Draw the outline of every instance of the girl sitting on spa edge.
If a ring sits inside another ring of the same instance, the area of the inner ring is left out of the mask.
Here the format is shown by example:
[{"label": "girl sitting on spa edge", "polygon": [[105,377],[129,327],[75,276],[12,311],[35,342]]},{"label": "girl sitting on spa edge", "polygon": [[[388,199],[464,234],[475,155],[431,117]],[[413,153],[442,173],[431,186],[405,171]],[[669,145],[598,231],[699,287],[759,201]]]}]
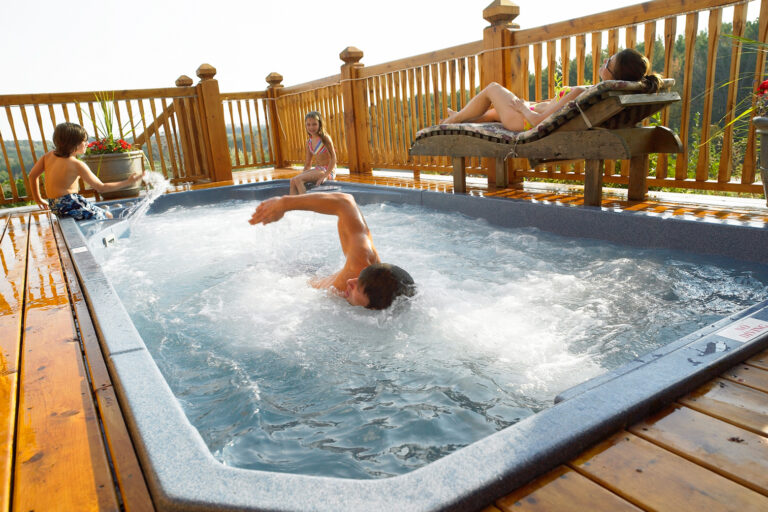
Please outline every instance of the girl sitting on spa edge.
[{"label": "girl sitting on spa edge", "polygon": [[[556,112],[587,90],[588,86],[577,86],[563,89],[561,97],[547,101],[529,104],[496,82],[490,84],[468,102],[466,106],[458,112],[450,111],[450,115],[440,124],[468,123],[473,122],[501,122],[505,128],[511,131],[524,131],[536,126],[552,114]],[[605,60],[599,71],[600,80],[642,81],[649,92],[656,92],[662,84],[661,76],[650,71],[650,64],[647,58],[634,49],[625,49]]]},{"label": "girl sitting on spa edge", "polygon": [[[290,195],[302,194],[306,192],[305,182],[312,182],[320,186],[326,179],[334,179],[335,175],[336,157],[335,150],[331,138],[323,131],[323,122],[319,112],[311,111],[305,115],[305,127],[309,137],[306,144],[306,157],[303,172],[290,180]],[[315,166],[311,168],[313,158]]]}]

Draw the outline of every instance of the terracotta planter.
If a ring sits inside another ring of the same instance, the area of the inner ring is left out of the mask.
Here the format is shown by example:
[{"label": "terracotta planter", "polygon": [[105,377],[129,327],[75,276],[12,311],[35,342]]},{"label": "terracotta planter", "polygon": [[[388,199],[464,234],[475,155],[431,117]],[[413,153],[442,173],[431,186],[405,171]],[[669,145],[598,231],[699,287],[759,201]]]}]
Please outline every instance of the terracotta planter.
[{"label": "terracotta planter", "polygon": [[[127,178],[133,174],[142,170],[142,165],[143,151],[129,151],[131,152],[97,155],[83,155],[82,159],[89,167],[94,174],[98,176],[101,181],[106,183],[111,182],[121,181]],[[102,194],[100,195],[105,199],[114,199],[132,197],[137,197],[139,194],[141,181],[132,187]]]},{"label": "terracotta planter", "polygon": [[757,137],[760,137],[760,145],[759,166],[767,207],[768,205],[768,117],[755,117],[752,121],[756,128]]}]

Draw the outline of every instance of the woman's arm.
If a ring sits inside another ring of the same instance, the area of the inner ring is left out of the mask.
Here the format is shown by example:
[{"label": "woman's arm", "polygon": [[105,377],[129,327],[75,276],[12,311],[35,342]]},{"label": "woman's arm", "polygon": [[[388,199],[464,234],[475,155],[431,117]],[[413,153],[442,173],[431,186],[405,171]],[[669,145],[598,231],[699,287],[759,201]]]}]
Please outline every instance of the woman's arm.
[{"label": "woman's arm", "polygon": [[584,87],[574,87],[567,93],[557,101],[551,100],[542,106],[541,110],[533,111],[521,100],[516,106],[520,112],[533,127],[537,126],[548,117],[552,114],[558,111],[570,102],[574,100],[586,90]]}]

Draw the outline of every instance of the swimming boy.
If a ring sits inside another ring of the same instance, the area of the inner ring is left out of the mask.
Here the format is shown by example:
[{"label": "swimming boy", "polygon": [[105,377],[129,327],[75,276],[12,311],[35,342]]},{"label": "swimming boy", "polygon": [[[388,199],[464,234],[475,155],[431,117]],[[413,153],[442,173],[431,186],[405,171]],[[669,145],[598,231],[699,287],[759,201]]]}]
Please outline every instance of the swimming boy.
[{"label": "swimming boy", "polygon": [[[57,125],[53,133],[54,150],[49,152],[37,161],[30,172],[29,177],[32,198],[42,210],[48,209],[60,216],[69,216],[79,220],[112,218],[111,213],[99,208],[79,194],[77,179],[79,177],[99,193],[109,192],[128,187],[142,179],[142,173],[137,173],[122,181],[105,184],[93,173],[85,163],[77,159],[77,155],[84,154],[88,137],[84,128],[78,124],[68,122]],[[39,190],[39,178],[45,171],[45,189],[48,201],[41,198]]]},{"label": "swimming boy", "polygon": [[331,276],[315,279],[309,283],[314,287],[330,289],[347,300],[352,305],[365,307],[369,309],[387,309],[396,297],[402,295],[410,297],[415,293],[414,281],[406,271],[394,265],[382,264],[372,241],[372,237],[364,218],[352,195],[341,193],[314,193],[303,195],[289,195],[269,199],[259,204],[248,223],[255,225],[279,221],[288,210],[306,210],[338,217],[338,232],[342,250],[347,260],[341,270]]}]

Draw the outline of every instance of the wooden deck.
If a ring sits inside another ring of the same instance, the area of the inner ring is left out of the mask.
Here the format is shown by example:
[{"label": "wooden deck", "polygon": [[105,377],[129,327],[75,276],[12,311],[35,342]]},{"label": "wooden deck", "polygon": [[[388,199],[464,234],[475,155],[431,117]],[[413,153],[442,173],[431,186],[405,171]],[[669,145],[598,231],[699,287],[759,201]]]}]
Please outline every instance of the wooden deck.
[{"label": "wooden deck", "polygon": [[[0,281],[0,347],[3,351],[0,378],[0,476],[2,483],[0,510],[154,510],[100,350],[95,331],[55,217],[39,212],[16,212],[0,217],[0,255],[3,271]],[[768,510],[768,350],[737,366],[645,420],[611,436],[574,459],[489,505],[484,511],[623,510],[739,510]],[[604,197],[603,204],[608,207],[768,223],[768,209],[710,207],[654,201],[631,203],[616,197]],[[340,175],[338,180],[451,192],[451,182],[428,179]],[[476,184],[469,193],[578,205],[582,196],[563,192],[520,190],[489,191]],[[262,181],[292,176],[293,170],[237,172],[235,182]]]}]

